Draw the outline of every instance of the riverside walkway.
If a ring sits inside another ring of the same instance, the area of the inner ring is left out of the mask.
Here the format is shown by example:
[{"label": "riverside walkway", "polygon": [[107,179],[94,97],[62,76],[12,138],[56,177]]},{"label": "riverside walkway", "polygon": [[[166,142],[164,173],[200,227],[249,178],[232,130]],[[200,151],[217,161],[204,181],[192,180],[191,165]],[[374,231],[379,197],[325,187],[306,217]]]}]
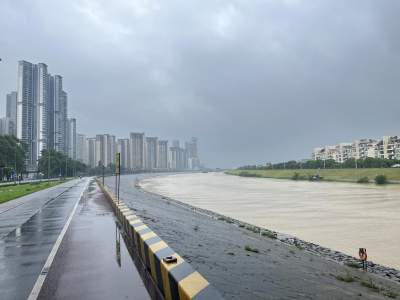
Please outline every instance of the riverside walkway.
[{"label": "riverside walkway", "polygon": [[92,179],[86,178],[81,180],[75,179],[57,186],[0,205],[0,289],[1,299],[103,299],[151,299],[136,268],[129,255],[120,236],[110,207]]}]

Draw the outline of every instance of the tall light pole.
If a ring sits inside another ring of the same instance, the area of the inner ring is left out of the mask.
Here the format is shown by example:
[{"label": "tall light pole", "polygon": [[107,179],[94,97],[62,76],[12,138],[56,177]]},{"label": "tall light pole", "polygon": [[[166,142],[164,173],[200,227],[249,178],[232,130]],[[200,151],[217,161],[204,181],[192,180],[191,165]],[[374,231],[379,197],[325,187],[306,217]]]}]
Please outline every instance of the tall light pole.
[{"label": "tall light pole", "polygon": [[50,149],[48,149],[48,180],[50,180],[50,156],[51,154]]}]

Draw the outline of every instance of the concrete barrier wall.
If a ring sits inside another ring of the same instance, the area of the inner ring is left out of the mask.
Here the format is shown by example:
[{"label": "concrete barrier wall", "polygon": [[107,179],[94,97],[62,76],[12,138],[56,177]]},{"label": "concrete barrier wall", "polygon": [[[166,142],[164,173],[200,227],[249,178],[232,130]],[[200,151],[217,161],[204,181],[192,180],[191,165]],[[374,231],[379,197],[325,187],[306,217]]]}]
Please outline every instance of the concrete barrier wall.
[{"label": "concrete barrier wall", "polygon": [[[134,247],[138,255],[150,273],[154,281],[164,296],[165,300],[187,300],[191,299],[202,300],[218,300],[223,298],[215,288],[211,286],[207,280],[198,272],[196,271],[145,224],[134,213],[130,208],[125,205],[123,201],[117,201],[111,192],[98,181],[100,187],[108,200],[109,200],[120,223],[131,242],[132,247]],[[166,263],[163,259],[169,256],[175,257],[177,261],[173,263]]]}]

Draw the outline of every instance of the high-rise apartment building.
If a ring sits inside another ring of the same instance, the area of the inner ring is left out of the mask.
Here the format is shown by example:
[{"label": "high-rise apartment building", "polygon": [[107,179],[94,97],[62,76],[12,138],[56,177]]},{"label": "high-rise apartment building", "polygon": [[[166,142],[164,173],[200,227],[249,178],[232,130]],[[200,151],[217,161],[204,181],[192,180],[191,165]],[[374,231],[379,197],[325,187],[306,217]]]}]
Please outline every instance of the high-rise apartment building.
[{"label": "high-rise apartment building", "polygon": [[88,153],[87,148],[86,136],[83,134],[81,134],[77,133],[76,138],[76,160],[77,160],[83,163],[87,163],[87,157]]},{"label": "high-rise apartment building", "polygon": [[130,133],[130,157],[131,169],[134,170],[143,170],[145,167],[144,159],[145,153],[144,154],[145,144],[145,140],[144,133]]},{"label": "high-rise apartment building", "polygon": [[25,145],[27,155],[26,160],[27,170],[36,168],[36,159],[34,151],[36,141],[34,125],[35,118],[34,117],[34,104],[36,103],[37,77],[37,66],[25,61],[20,61],[18,65],[17,99],[17,124],[16,128],[17,132],[17,138]]},{"label": "high-rise apartment building", "polygon": [[146,149],[145,154],[145,163],[146,161],[145,168],[148,170],[153,170],[157,168],[158,162],[158,138],[156,137],[146,137],[146,141],[145,148]]},{"label": "high-rise apartment building", "polygon": [[76,160],[77,158],[77,140],[76,123],[76,119],[74,118],[69,118],[71,119],[67,119],[67,151],[68,155],[71,159]]},{"label": "high-rise apartment building", "polygon": [[87,138],[86,141],[87,156],[85,161],[84,161],[89,167],[94,168],[98,166],[99,164],[98,156],[96,149],[97,142],[97,138]]},{"label": "high-rise apartment building", "polygon": [[186,142],[185,144],[185,148],[186,152],[188,165],[187,168],[192,170],[199,169],[200,165],[200,161],[198,156],[197,141],[198,141],[197,138],[193,137],[190,142]]},{"label": "high-rise apartment building", "polygon": [[115,136],[107,134],[98,134],[100,135],[96,135],[96,146],[95,144],[96,158],[97,162],[107,167],[111,164],[115,164],[116,145]]},{"label": "high-rise apartment building", "polygon": [[14,135],[15,133],[15,124],[11,119],[7,117],[4,117],[0,119],[0,134],[3,135]]},{"label": "high-rise apartment building", "polygon": [[17,114],[17,93],[18,92],[14,91],[6,95],[6,118],[7,118],[12,122],[11,126],[13,127],[13,131],[9,133],[15,136],[16,136],[16,132]]},{"label": "high-rise apartment building", "polygon": [[158,143],[158,154],[157,167],[158,169],[162,169],[164,170],[168,168],[168,141],[166,140],[159,140]]},{"label": "high-rise apartment building", "polygon": [[[48,149],[53,149],[68,154],[67,137],[67,95],[62,89],[62,77],[58,75],[53,76],[48,72],[47,65],[43,63],[35,64],[25,61],[19,61],[18,66],[18,76],[16,98],[17,96],[16,109],[16,136],[22,141],[26,148],[27,157],[26,158],[27,169],[32,171],[36,169],[38,160],[43,150]],[[13,93],[7,99],[7,104],[10,98],[10,114],[12,114],[12,101]]]},{"label": "high-rise apartment building", "polygon": [[118,147],[117,151],[120,153],[121,157],[121,167],[126,170],[128,170],[129,169],[131,164],[130,161],[130,146],[129,139],[118,139]]}]

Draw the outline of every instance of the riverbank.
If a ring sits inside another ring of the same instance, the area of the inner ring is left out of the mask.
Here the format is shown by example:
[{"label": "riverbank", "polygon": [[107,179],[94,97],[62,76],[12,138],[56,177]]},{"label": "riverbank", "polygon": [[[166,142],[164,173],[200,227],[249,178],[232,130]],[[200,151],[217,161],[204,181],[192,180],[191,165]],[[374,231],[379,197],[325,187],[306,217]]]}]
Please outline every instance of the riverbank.
[{"label": "riverbank", "polygon": [[349,182],[357,182],[362,178],[367,178],[370,182],[374,182],[374,178],[378,175],[385,175],[389,183],[400,183],[400,168],[365,168],[363,169],[302,169],[256,170],[250,170],[241,169],[229,170],[225,172],[226,174],[247,177],[267,178],[284,179],[294,179],[295,175],[297,180],[309,180],[310,177],[318,175],[320,176],[322,181]]},{"label": "riverbank", "polygon": [[[394,280],[389,280],[375,274],[362,272],[355,268],[325,258],[288,242],[282,242],[279,234],[275,238],[273,232],[265,230],[260,233],[251,225],[246,225],[237,221],[164,196],[150,193],[138,188],[137,182],[154,175],[121,175],[121,197],[128,206],[135,210],[135,214],[142,218],[154,231],[179,253],[197,270],[202,274],[228,299],[361,299],[386,299],[400,295],[400,285]],[[107,178],[106,183],[111,189],[114,184],[113,178]]]},{"label": "riverbank", "polygon": [[18,184],[2,186],[0,188],[0,204],[27,195],[31,194],[38,191],[52,187],[65,182],[65,180],[61,181],[51,181],[39,182]]}]

